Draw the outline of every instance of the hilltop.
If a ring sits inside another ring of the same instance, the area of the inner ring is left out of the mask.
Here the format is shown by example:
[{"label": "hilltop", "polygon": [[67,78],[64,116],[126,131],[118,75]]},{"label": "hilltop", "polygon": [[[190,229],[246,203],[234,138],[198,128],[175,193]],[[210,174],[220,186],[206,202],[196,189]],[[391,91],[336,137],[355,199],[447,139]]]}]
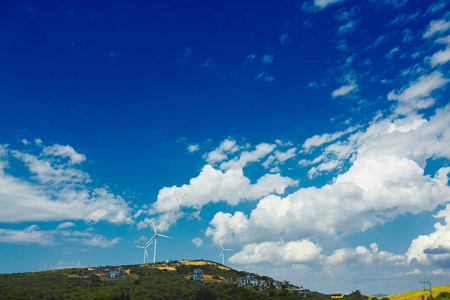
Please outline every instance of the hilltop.
[{"label": "hilltop", "polygon": [[[390,300],[405,300],[403,299],[412,300],[418,300],[427,299],[428,295],[429,295],[428,290],[427,288],[425,292],[422,288],[418,290],[395,294],[387,296]],[[432,287],[432,292],[434,297],[438,296],[441,293],[446,292],[450,292],[450,285],[438,285],[440,286],[436,286]]]},{"label": "hilltop", "polygon": [[[108,266],[80,269],[74,268],[36,272],[5,274],[0,274],[0,299],[34,299],[38,298],[47,299],[265,299],[269,298],[282,299],[300,299],[304,296],[294,291],[297,287],[284,283],[275,288],[277,281],[269,277],[258,275],[254,276],[261,282],[265,282],[268,287],[263,289],[259,286],[243,286],[238,283],[241,277],[247,278],[250,273],[232,269],[216,262],[199,260],[186,260],[161,263],[153,263],[136,265],[114,266]],[[194,270],[202,270],[201,280],[194,280]]]},{"label": "hilltop", "polygon": [[[170,261],[163,263],[153,263],[136,265],[114,266],[107,266],[91,268],[74,268],[36,272],[5,274],[0,274],[0,299],[166,299],[304,299],[304,293],[294,286],[286,282],[281,282],[269,277],[236,270],[215,262],[200,260],[183,260],[181,261]],[[323,294],[305,289],[307,300],[327,300],[331,299],[330,295]],[[370,300],[375,299],[364,296],[357,290],[349,295],[344,295],[342,299],[347,300]],[[401,297],[393,298],[389,300],[422,300],[411,298],[406,294]],[[450,290],[448,285],[445,289],[433,288],[433,292]],[[242,282],[249,284],[243,285]]]}]

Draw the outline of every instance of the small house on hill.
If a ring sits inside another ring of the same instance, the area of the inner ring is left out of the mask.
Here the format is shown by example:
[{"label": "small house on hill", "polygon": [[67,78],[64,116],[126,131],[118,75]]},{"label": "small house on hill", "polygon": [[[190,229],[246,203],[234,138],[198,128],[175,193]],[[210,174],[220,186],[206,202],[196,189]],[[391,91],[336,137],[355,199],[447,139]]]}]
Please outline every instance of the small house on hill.
[{"label": "small house on hill", "polygon": [[343,295],[340,293],[334,293],[330,295],[332,299],[333,298],[334,299],[339,298],[343,298]]},{"label": "small house on hill", "polygon": [[87,273],[88,269],[86,268],[78,268],[77,272],[77,276],[85,276]]},{"label": "small house on hill", "polygon": [[196,280],[201,280],[202,278],[202,276],[203,274],[201,269],[196,269],[195,268],[194,273],[193,279]]}]

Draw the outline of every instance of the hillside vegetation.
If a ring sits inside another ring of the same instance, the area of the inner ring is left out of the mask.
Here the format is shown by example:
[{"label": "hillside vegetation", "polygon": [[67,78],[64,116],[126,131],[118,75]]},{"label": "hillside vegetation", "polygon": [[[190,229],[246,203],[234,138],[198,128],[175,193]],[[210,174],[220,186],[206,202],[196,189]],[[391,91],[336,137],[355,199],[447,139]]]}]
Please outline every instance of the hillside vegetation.
[{"label": "hillside vegetation", "polygon": [[[0,299],[304,299],[303,294],[293,291],[298,288],[285,283],[281,286],[275,287],[276,281],[270,277],[257,275],[258,280],[267,283],[266,289],[262,289],[257,286],[243,286],[238,283],[240,278],[249,274],[248,272],[238,271],[214,262],[201,260],[199,261],[187,261],[123,266],[123,273],[115,279],[111,279],[108,271],[100,272],[94,268],[88,269],[86,274],[79,276],[77,268],[46,271],[8,274],[0,274]],[[330,300],[331,296],[312,291],[307,291],[306,300]],[[356,291],[348,295],[343,296],[342,300],[373,300]],[[193,280],[194,270],[200,268],[203,272],[202,280]],[[412,299],[404,292],[404,297],[396,298],[390,296],[391,300]],[[433,292],[439,293],[440,289],[434,287]],[[114,270],[114,266],[110,270]]]},{"label": "hillside vegetation", "polygon": [[[391,300],[418,300],[427,299],[429,295],[429,290],[424,291],[423,289],[419,289],[419,290],[395,294],[389,296],[387,297]],[[436,297],[440,294],[444,292],[450,292],[450,285],[442,285],[438,286],[432,287],[432,293],[434,297]]]},{"label": "hillside vegetation", "polygon": [[[123,273],[116,279],[110,279],[109,272],[98,272],[93,268],[88,269],[86,274],[78,277],[76,268],[46,271],[8,274],[0,274],[0,299],[301,299],[304,295],[288,290],[289,286],[277,289],[272,285],[273,279],[268,277],[257,276],[259,280],[263,280],[269,283],[266,290],[261,290],[257,287],[244,287],[235,282],[250,273],[234,270],[217,263],[208,261],[184,261],[178,262],[123,266]],[[306,296],[311,299],[330,299],[329,296],[315,292],[311,292]],[[203,272],[203,280],[193,280],[194,270],[201,268]]]}]

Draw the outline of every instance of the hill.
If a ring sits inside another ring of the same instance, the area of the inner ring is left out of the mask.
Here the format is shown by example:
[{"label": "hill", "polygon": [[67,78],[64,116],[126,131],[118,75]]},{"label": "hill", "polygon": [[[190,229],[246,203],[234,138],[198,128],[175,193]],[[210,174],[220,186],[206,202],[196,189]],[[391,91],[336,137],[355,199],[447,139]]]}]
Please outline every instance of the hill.
[{"label": "hill", "polygon": [[[7,274],[0,274],[0,299],[304,299],[304,293],[297,291],[298,287],[291,285],[287,282],[280,282],[269,277],[235,270],[215,262],[200,260],[186,260],[138,265],[117,266],[111,267],[106,266],[86,269],[79,269],[75,268],[35,272]],[[416,297],[423,290],[389,296],[390,300],[422,300]],[[306,295],[307,300],[331,300],[330,295],[307,290]],[[348,295],[343,296],[342,300],[373,300],[368,297],[362,295],[358,290]],[[433,293],[437,294],[442,291],[448,291],[450,286],[433,287]],[[196,269],[195,276],[200,280],[195,280],[194,275]]]},{"label": "hill", "polygon": [[[419,289],[419,290],[395,294],[388,296],[387,297],[391,300],[420,300],[425,299],[429,296],[428,289],[425,293],[423,289]],[[432,291],[434,298],[438,295],[443,292],[450,292],[450,285],[442,285],[438,286],[432,287]]]},{"label": "hill", "polygon": [[[79,269],[75,268],[35,272],[7,274],[0,274],[0,299],[266,299],[270,298],[279,299],[300,299],[304,296],[292,290],[298,288],[285,283],[279,282],[268,277],[255,275],[259,283],[265,283],[265,286],[244,286],[239,283],[240,278],[247,277],[250,273],[235,270],[214,262],[208,261],[177,261],[140,265],[135,265]],[[194,270],[202,269],[201,280],[194,280]],[[317,299],[321,298],[322,294],[316,293]],[[323,295],[323,299],[329,299],[329,296]]]}]

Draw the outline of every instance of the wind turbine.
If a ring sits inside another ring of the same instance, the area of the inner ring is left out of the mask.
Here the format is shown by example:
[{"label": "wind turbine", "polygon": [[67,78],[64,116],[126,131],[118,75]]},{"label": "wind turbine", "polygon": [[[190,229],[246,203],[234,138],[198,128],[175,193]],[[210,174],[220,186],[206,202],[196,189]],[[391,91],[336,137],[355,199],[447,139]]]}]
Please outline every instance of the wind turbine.
[{"label": "wind turbine", "polygon": [[144,264],[149,261],[147,249],[150,245],[152,241],[150,239],[144,246],[140,246],[134,245],[132,246],[139,248],[144,249],[144,262],[143,262]]},{"label": "wind turbine", "polygon": [[154,258],[153,263],[157,262],[156,261],[156,256],[157,244],[157,240],[158,236],[165,237],[165,238],[174,239],[171,237],[160,234],[157,233],[156,228],[154,224],[154,220],[152,220],[153,227],[155,234],[147,243],[146,245],[150,245],[153,241],[155,242],[154,251]]},{"label": "wind turbine", "polygon": [[218,258],[219,260],[222,255],[223,262],[222,260],[222,264],[224,265],[225,253],[224,255],[225,251],[234,251],[234,249],[227,249],[223,248],[222,244],[219,241],[220,247],[221,245],[222,250]]}]

